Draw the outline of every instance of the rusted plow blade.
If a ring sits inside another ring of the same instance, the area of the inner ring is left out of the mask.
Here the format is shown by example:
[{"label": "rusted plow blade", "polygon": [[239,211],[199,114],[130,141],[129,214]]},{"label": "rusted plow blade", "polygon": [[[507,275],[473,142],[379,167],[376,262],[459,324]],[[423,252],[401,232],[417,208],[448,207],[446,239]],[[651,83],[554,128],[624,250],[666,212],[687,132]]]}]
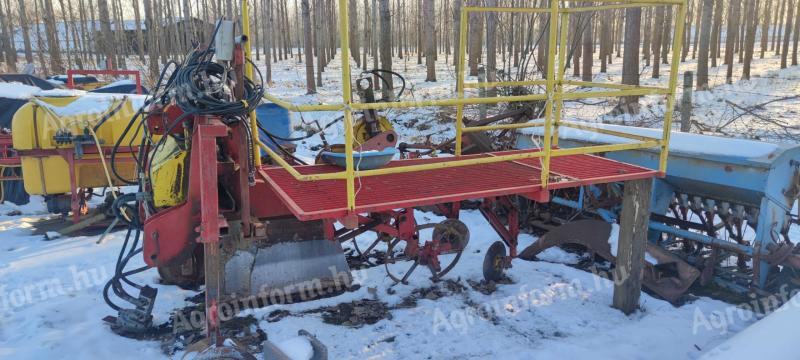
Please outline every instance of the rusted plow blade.
[{"label": "rusted plow blade", "polygon": [[[591,252],[612,263],[616,263],[616,257],[612,254],[609,239],[612,228],[611,224],[598,220],[580,220],[565,224],[554,229],[541,237],[534,243],[521,252],[519,258],[531,261],[536,260],[536,255],[549,248],[559,246],[571,244],[584,246]],[[670,302],[675,303],[688,289],[699,276],[701,272],[676,256],[653,244],[647,243],[646,253],[655,260],[656,264],[645,261],[643,283],[648,289]]]}]

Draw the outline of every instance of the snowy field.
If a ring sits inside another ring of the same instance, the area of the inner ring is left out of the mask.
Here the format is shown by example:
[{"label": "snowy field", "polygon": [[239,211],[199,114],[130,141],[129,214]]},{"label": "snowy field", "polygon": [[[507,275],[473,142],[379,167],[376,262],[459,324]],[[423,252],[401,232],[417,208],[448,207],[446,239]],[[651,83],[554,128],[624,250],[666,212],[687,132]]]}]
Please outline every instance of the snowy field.
[{"label": "snowy field", "polygon": [[[464,211],[461,218],[471,229],[470,243],[456,268],[441,282],[434,285],[420,268],[407,286],[392,286],[382,266],[354,272],[361,288],[336,297],[298,304],[276,305],[240,313],[257,319],[246,331],[264,330],[272,341],[279,342],[293,337],[300,328],[310,331],[327,345],[332,359],[463,359],[468,358],[553,359],[568,354],[580,359],[695,359],[704,356],[724,356],[753,338],[734,336],[754,323],[758,317],[719,300],[693,297],[679,308],[643,293],[640,310],[629,317],[611,307],[613,282],[573,267],[580,256],[557,249],[547,251],[538,263],[515,260],[509,274],[511,282],[489,290],[479,285],[484,252],[498,237],[478,211]],[[47,240],[33,233],[33,222],[47,216],[40,198],[34,196],[27,206],[0,205],[0,358],[151,359],[182,357],[181,351],[168,355],[160,342],[132,340],[115,335],[101,319],[114,313],[104,302],[100,291],[112,273],[125,233],[115,232],[100,246],[95,235]],[[746,107],[800,93],[800,67],[777,71],[779,59],[754,60],[753,80],[724,85],[724,68],[712,68],[712,90],[694,93],[694,121],[714,129],[735,116],[724,98]],[[305,95],[304,67],[291,59],[274,65],[274,84],[268,91],[297,103],[333,103],[341,101],[338,58],[329,64],[318,95]],[[392,110],[382,113],[392,121],[405,142],[419,142],[430,134],[435,142],[452,137],[454,109],[425,108],[410,110]],[[450,97],[455,87],[453,68],[440,59],[439,83],[424,83],[424,67],[413,58],[397,61],[393,69],[407,76],[409,89],[403,100],[423,100]],[[352,326],[328,324],[315,309],[364,299],[384,302],[391,315],[372,324]],[[134,281],[156,287],[159,292],[154,312],[156,324],[166,322],[173,310],[193,304],[186,299],[199,293],[161,284],[156,270],[152,269],[132,277]],[[800,100],[789,100],[765,105],[758,113],[792,127],[800,126]],[[779,139],[784,135],[769,127],[754,129],[755,116],[745,116],[720,129],[740,136]],[[657,126],[665,105],[657,96],[643,99],[642,116],[628,119],[605,119],[609,122],[623,122]],[[614,103],[568,103],[566,116],[591,121],[612,110]],[[339,117],[336,113],[292,114],[295,129],[313,129],[311,122],[318,119],[323,125]],[[298,155],[312,159],[320,142],[318,135],[299,145]],[[595,75],[598,81],[618,82],[621,60],[616,58],[608,73]],[[341,124],[325,131],[329,143],[342,142]],[[651,80],[645,68],[643,85],[665,84],[668,68],[659,80]],[[419,211],[418,223],[439,222],[442,218]],[[531,235],[521,235],[521,249],[536,240]],[[363,249],[374,239],[367,235],[357,238]],[[275,311],[286,311],[289,315],[271,323]],[[734,345],[710,351],[733,337]],[[138,256],[128,268],[143,266],[143,260]],[[696,64],[687,61],[680,70],[693,70]],[[479,112],[471,106],[466,114],[473,119]],[[785,321],[772,321],[778,328],[788,327]]]},{"label": "snowy field", "polygon": [[[546,261],[532,262],[517,260],[509,273],[512,283],[500,285],[488,296],[470,284],[481,280],[483,253],[498,237],[477,211],[466,211],[462,217],[471,230],[471,240],[459,264],[447,277],[460,287],[438,285],[443,289],[416,301],[414,306],[397,306],[415,290],[433,286],[421,268],[408,286],[395,286],[391,295],[386,291],[393,282],[385,277],[383,266],[354,273],[361,289],[337,297],[290,305],[276,305],[245,312],[239,316],[253,315],[271,340],[278,342],[293,337],[300,328],[309,330],[328,346],[332,359],[395,359],[418,358],[454,359],[495,357],[521,359],[558,357],[562,354],[571,354],[576,358],[611,359],[665,359],[696,358],[750,324],[753,317],[725,316],[732,305],[706,298],[700,298],[678,308],[643,293],[641,310],[629,317],[610,307],[613,282],[566,265],[576,261],[578,256],[554,249],[541,256]],[[111,275],[125,232],[117,232],[102,245],[95,244],[97,237],[76,237],[44,241],[42,236],[31,235],[31,223],[44,215],[41,206],[30,205],[21,208],[22,215],[0,217],[3,244],[0,248],[0,300],[3,306],[0,321],[0,357],[25,359],[70,357],[80,359],[122,359],[165,358],[160,342],[132,340],[115,335],[100,319],[113,312],[103,303],[101,288]],[[392,307],[391,318],[358,327],[325,324],[317,313],[307,314],[303,311],[363,299],[377,299]],[[154,313],[157,324],[166,321],[172,310],[186,306],[185,299],[197,293],[160,284],[156,270],[133,276],[134,281],[157,287],[159,293]],[[266,321],[274,310],[288,310],[290,315],[273,324]],[[426,223],[444,220],[421,212],[417,221]],[[521,242],[525,247],[534,240],[530,235],[522,235]],[[3,204],[0,213],[5,214],[18,208]],[[365,247],[372,239],[364,235],[359,241]],[[138,257],[129,268],[144,265]]]}]

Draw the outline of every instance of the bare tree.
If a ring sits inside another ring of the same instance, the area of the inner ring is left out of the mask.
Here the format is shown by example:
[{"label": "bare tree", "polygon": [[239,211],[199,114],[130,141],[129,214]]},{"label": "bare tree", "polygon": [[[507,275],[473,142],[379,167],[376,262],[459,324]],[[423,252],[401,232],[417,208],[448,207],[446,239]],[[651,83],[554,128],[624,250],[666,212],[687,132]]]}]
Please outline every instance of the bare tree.
[{"label": "bare tree", "polygon": [[790,0],[783,0],[780,7],[779,14],[775,22],[775,29],[777,32],[777,37],[773,33],[773,41],[775,42],[774,46],[776,55],[780,55],[781,51],[783,30],[782,24],[783,26],[784,15],[786,14],[787,6],[790,6],[789,3]]},{"label": "bare tree", "polygon": [[732,79],[734,62],[734,58],[736,43],[736,34],[738,31],[738,27],[740,6],[734,2],[731,2],[728,7],[730,14],[726,33],[725,62],[727,66],[726,81],[728,84],[732,83]]},{"label": "bare tree", "polygon": [[[312,94],[317,92],[314,80],[314,63],[313,65],[314,58],[312,54],[313,50],[312,51],[313,44],[311,26],[311,18],[309,0],[301,0],[302,12],[302,17],[304,33],[304,48],[306,75],[307,94]],[[267,52],[267,58],[269,55]]]},{"label": "bare tree", "polygon": [[771,14],[772,0],[765,0],[765,9],[763,15],[763,21],[761,31],[761,39],[760,41],[761,45],[760,54],[760,58],[763,59],[767,50],[769,43],[769,26],[771,19]]},{"label": "bare tree", "polygon": [[794,4],[794,0],[788,0],[787,7],[787,12],[783,43],[781,55],[781,69],[787,68],[788,62],[789,45],[790,43],[791,33],[793,29],[794,13],[795,8]]},{"label": "bare tree", "polygon": [[[494,12],[489,12],[487,16],[486,45],[487,52],[486,71],[487,82],[497,82],[497,31],[498,15]],[[497,7],[497,0],[487,0],[486,6],[491,7]],[[494,97],[496,94],[495,88],[490,88],[488,96]]]},{"label": "bare tree", "polygon": [[745,20],[747,29],[745,44],[745,50],[742,74],[742,78],[749,80],[750,76],[751,65],[754,53],[755,40],[758,22],[758,5],[757,0],[747,0],[747,8]]},{"label": "bare tree", "polygon": [[426,81],[436,82],[436,55],[435,32],[436,32],[435,25],[435,0],[423,0],[423,12],[424,32],[427,36],[424,36],[426,65],[427,68]]},{"label": "bare tree", "polygon": [[665,10],[663,6],[658,6],[655,11],[655,23],[653,27],[653,32],[652,50],[654,58],[653,59],[652,78],[659,78],[660,74],[661,54],[661,50],[663,34],[663,30],[665,19]]},{"label": "bare tree", "polygon": [[[800,41],[800,20],[795,19],[795,24],[793,40],[792,61],[792,65],[794,66],[798,65],[798,44]],[[800,14],[800,1],[798,1],[796,10],[795,15]]]},{"label": "bare tree", "polygon": [[[582,58],[583,62],[582,75],[582,81],[592,81],[593,77],[592,66],[593,68],[593,56],[592,56],[594,48],[593,25],[592,26],[593,19],[593,15],[591,12],[586,20],[587,22],[584,29],[582,41],[583,41]],[[586,6],[592,6],[591,2],[589,2]]]},{"label": "bare tree", "polygon": [[703,8],[702,13],[703,18],[701,22],[698,61],[697,68],[697,90],[706,90],[708,87],[708,60],[710,40],[710,33],[712,22],[712,17],[714,9],[714,0],[703,0]]},{"label": "bare tree", "polygon": [[[378,0],[380,16],[380,61],[382,69],[390,71],[392,70],[392,33],[391,12],[389,0]],[[386,85],[382,89],[384,99],[393,99],[393,78],[390,76],[386,76]]]},{"label": "bare tree", "polygon": [[4,8],[1,0],[0,3],[0,42],[2,45],[2,49],[0,49],[4,55],[4,58],[8,72],[16,72],[16,64],[17,60],[16,53],[13,46],[14,39],[13,34],[13,23],[10,16],[11,10],[10,8]]},{"label": "bare tree", "polygon": [[147,30],[147,48],[150,77],[155,81],[159,73],[158,48],[158,39],[154,11],[151,0],[143,0],[145,20],[145,26]]},{"label": "bare tree", "polygon": [[18,5],[19,21],[22,34],[26,61],[28,64],[32,64],[34,60],[33,55],[32,47],[30,37],[26,6],[26,0],[19,0]]},{"label": "bare tree", "polygon": [[454,0],[453,15],[453,25],[454,23],[452,34],[453,32],[453,64],[457,66],[459,62],[460,46],[460,32],[461,12],[463,0]]},{"label": "bare tree", "polygon": [[274,22],[272,0],[264,0],[262,4],[262,16],[264,27],[264,38],[263,36],[264,45],[266,72],[266,82],[270,85],[272,82],[272,66],[273,60],[270,54],[273,49],[273,34],[275,33],[274,28]]},{"label": "bare tree", "polygon": [[[482,13],[473,13],[468,15],[469,26],[468,49],[469,76],[478,76],[478,65],[480,61],[482,51],[483,21]],[[479,0],[469,0],[469,6],[479,6]]]},{"label": "bare tree", "polygon": [[[641,7],[625,9],[625,33],[622,75],[622,83],[630,85],[639,85],[639,52],[641,40],[640,30],[641,26]],[[635,96],[621,97],[618,107],[621,112],[633,114],[638,114],[639,110],[639,97]]]},{"label": "bare tree", "polygon": [[45,26],[47,42],[47,46],[50,63],[50,71],[57,73],[63,73],[64,71],[61,54],[58,31],[56,24],[56,20],[52,2],[48,0],[46,1],[42,1],[42,5],[41,9],[44,11],[44,15],[42,16]]}]

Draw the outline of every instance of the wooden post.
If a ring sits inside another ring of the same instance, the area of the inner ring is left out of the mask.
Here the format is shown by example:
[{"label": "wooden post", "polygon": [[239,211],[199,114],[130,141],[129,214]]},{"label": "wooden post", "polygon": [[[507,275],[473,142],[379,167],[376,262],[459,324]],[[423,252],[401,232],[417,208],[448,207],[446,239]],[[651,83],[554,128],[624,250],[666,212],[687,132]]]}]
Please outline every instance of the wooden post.
[{"label": "wooden post", "polygon": [[691,130],[692,99],[693,77],[693,72],[687,70],[684,74],[683,94],[681,104],[681,132],[690,132]]},{"label": "wooden post", "polygon": [[625,181],[622,215],[621,213],[616,266],[614,273],[614,282],[613,307],[618,309],[627,315],[633,313],[638,307],[641,290],[644,256],[648,230],[652,187],[652,179]]}]

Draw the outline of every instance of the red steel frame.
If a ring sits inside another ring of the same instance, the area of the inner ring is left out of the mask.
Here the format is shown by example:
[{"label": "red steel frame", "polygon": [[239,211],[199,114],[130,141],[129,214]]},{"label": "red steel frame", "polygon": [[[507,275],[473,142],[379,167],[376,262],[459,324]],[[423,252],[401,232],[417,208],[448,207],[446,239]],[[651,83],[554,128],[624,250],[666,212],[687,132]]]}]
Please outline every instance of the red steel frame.
[{"label": "red steel frame", "polygon": [[[0,167],[4,167],[17,168],[21,166],[21,159],[18,153],[13,148],[13,143],[11,134],[3,133],[0,136]],[[22,176],[6,176],[0,173],[0,181],[22,180]]]},{"label": "red steel frame", "polygon": [[114,76],[131,75],[135,76],[136,89],[136,93],[142,95],[142,90],[141,75],[139,71],[133,70],[89,70],[71,69],[67,71],[67,86],[70,90],[75,88],[74,79],[74,75],[109,75]]},{"label": "red steel frame", "polygon": [[[549,200],[549,190],[577,187],[587,185],[650,178],[657,175],[657,171],[592,155],[570,155],[553,158],[551,165],[551,182],[547,189],[543,188],[539,179],[540,169],[539,159],[535,158],[520,161],[506,162],[366,177],[357,179],[356,187],[360,189],[355,214],[386,211],[392,209],[451,203],[469,199],[478,199],[512,195],[522,195],[536,201],[545,202]],[[299,181],[281,167],[265,166],[259,172],[287,208],[301,221],[331,218],[341,219],[353,214],[347,210],[346,201],[342,192],[343,180]],[[392,161],[387,167],[426,163],[445,162],[454,158],[443,157]],[[295,167],[302,175],[328,172],[337,169],[332,165],[310,165]],[[457,159],[497,156],[526,152],[536,152],[540,149],[506,151],[462,156]]]}]

